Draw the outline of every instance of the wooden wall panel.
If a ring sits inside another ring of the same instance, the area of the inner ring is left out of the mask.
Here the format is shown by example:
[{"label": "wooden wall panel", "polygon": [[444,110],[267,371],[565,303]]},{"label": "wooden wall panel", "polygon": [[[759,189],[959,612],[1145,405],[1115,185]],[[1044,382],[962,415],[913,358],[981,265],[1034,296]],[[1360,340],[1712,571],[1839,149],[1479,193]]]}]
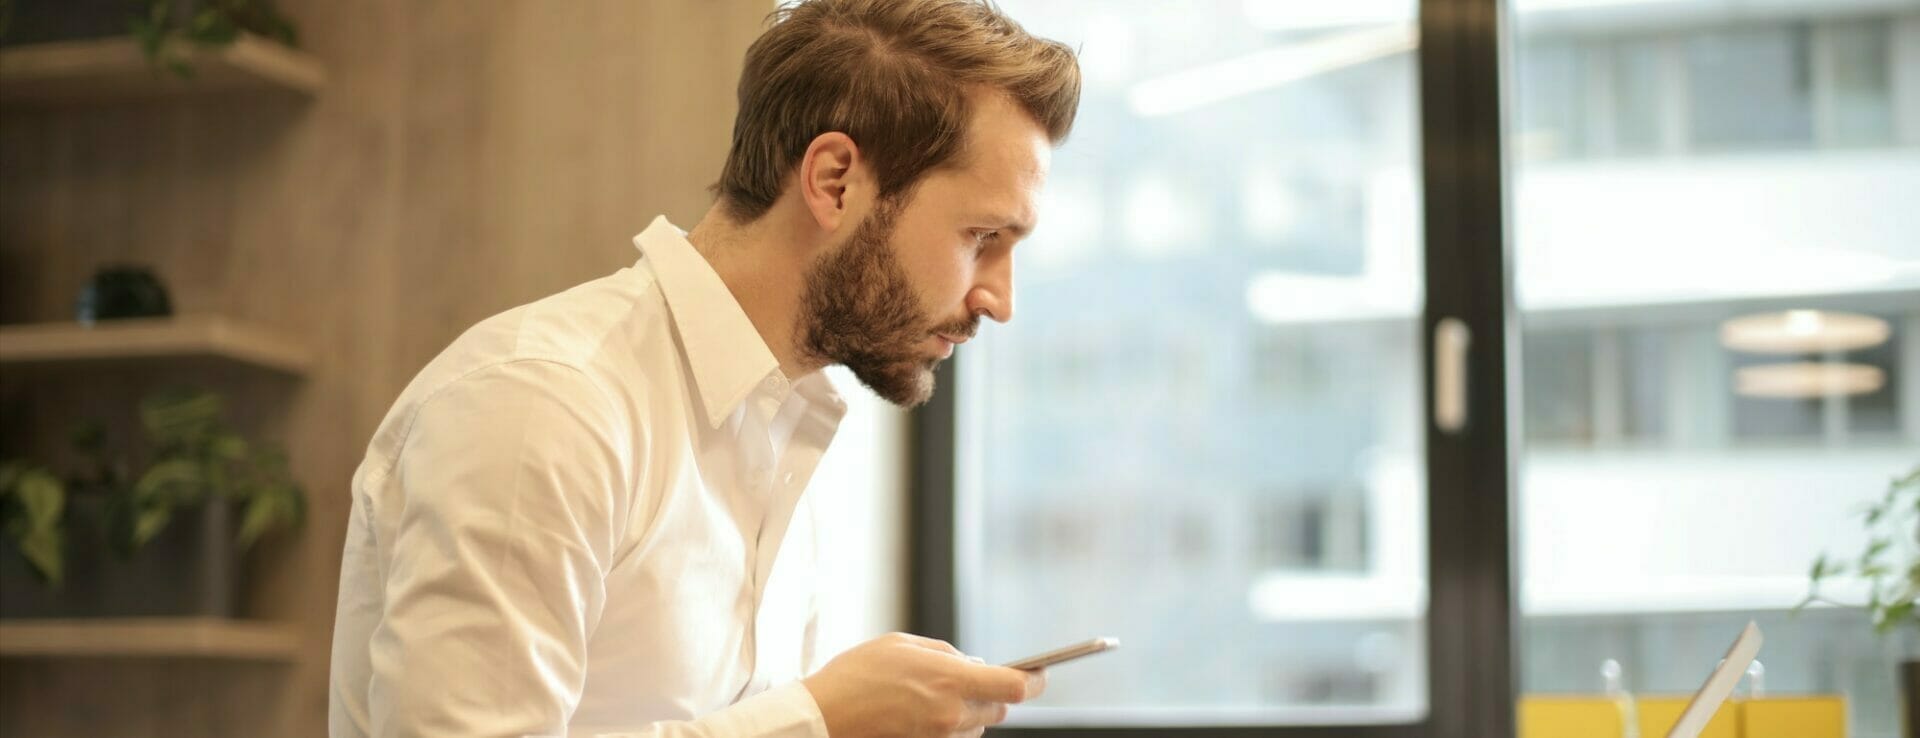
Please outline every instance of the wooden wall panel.
[{"label": "wooden wall panel", "polygon": [[[313,100],[239,98],[51,111],[0,110],[0,323],[65,319],[79,286],[100,263],[136,259],[158,267],[182,312],[220,312],[291,331],[313,346],[319,359],[305,382],[292,388],[242,388],[239,401],[285,405],[242,408],[259,433],[285,442],[312,501],[307,528],[260,550],[247,614],[296,623],[303,638],[302,655],[289,666],[149,661],[12,659],[0,663],[0,735],[313,736],[325,734],[327,660],[350,477],[375,426],[412,374],[466,327],[490,314],[626,266],[637,256],[627,240],[660,211],[689,227],[704,211],[729,138],[740,59],[772,4],[761,0],[681,0],[538,3],[515,0],[281,0],[330,74],[328,88]],[[64,407],[91,386],[45,390],[42,381],[89,382],[83,375],[49,380],[19,375],[0,378],[0,404],[32,419],[28,441],[12,433],[0,455],[39,445]]]}]

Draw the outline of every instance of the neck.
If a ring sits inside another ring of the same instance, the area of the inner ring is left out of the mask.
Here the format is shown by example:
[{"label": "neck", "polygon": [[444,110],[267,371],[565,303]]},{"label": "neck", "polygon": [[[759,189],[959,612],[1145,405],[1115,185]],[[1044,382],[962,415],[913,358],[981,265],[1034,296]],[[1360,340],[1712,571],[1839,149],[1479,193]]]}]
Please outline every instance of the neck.
[{"label": "neck", "polygon": [[817,240],[806,231],[805,224],[785,222],[778,206],[752,223],[741,224],[732,220],[721,205],[715,204],[689,232],[687,237],[725,284],[776,359],[783,374],[791,380],[824,368],[821,362],[806,355],[799,345],[806,272],[818,249]]}]

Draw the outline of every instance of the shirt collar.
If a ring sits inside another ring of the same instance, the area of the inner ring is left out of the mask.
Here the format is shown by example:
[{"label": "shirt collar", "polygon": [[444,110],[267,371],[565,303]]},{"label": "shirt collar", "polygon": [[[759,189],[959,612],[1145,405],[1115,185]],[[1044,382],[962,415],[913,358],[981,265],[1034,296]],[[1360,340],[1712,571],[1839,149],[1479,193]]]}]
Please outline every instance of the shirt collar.
[{"label": "shirt collar", "polygon": [[680,230],[661,215],[632,241],[650,263],[678,331],[708,423],[717,429],[760,383],[771,378],[784,390],[786,381],[779,371],[779,363],[726,285]]}]

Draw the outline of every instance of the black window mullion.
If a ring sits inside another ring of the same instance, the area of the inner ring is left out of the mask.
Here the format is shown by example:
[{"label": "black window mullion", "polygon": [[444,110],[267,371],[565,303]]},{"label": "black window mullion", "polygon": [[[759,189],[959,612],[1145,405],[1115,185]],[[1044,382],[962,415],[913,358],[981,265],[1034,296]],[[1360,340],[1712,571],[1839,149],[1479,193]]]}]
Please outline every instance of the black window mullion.
[{"label": "black window mullion", "polygon": [[[1515,735],[1514,597],[1508,390],[1510,291],[1507,265],[1506,172],[1502,151],[1502,11],[1500,0],[1423,0],[1420,15],[1420,49],[1426,304],[1422,344],[1429,409],[1426,435],[1430,596],[1428,618],[1430,673],[1429,734],[1435,738],[1495,738]],[[1431,420],[1436,325],[1449,317],[1463,322],[1468,329],[1466,424],[1459,432],[1442,432]]]}]

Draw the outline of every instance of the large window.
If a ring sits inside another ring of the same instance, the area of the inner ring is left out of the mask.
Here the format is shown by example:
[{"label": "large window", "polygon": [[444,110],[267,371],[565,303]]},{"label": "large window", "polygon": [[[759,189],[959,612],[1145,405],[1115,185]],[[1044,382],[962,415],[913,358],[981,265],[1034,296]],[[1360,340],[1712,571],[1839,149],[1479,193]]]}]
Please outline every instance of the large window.
[{"label": "large window", "polygon": [[[1055,158],[1040,230],[1018,257],[1019,319],[962,350],[950,393],[919,418],[922,509],[919,623],[988,659],[1005,659],[1095,635],[1120,636],[1122,650],[1059,669],[1046,697],[1013,717],[1030,735],[1106,726],[1168,735],[1206,726],[1262,726],[1242,733],[1486,736],[1509,732],[1515,696],[1691,691],[1747,618],[1761,620],[1768,690],[1843,694],[1855,737],[1892,736],[1894,661],[1920,644],[1874,638],[1858,612],[1823,608],[1791,615],[1818,552],[1859,550],[1855,509],[1920,461],[1920,16],[1911,0],[1782,0],[1749,6],[1717,0],[1511,0],[1499,25],[1488,0],[1146,2],[1005,0],[1002,6],[1031,29],[1080,47],[1088,82],[1078,128]],[[1877,340],[1762,352],[1736,334],[1766,327],[1816,334],[1841,323],[1885,331]],[[1432,410],[1439,396],[1464,397],[1465,421],[1442,428]],[[1442,342],[1435,327],[1457,317],[1467,340]],[[1465,379],[1439,365],[1457,354]]]},{"label": "large window", "polygon": [[1044,699],[1020,712],[1023,720],[1042,723],[1399,722],[1416,720],[1425,712],[1423,495],[1417,327],[1420,296],[1412,5],[1383,20],[1300,15],[1298,3],[1015,2],[1002,6],[1031,30],[1081,47],[1086,83],[1079,124],[1053,164],[1040,234],[1023,251],[1018,285],[1021,319],[969,346],[960,375],[957,442],[959,642],[972,653],[1003,660],[1095,635],[1119,636],[1122,650],[1063,670]]},{"label": "large window", "polygon": [[[1738,12],[1724,3],[1670,2],[1637,8],[1517,9],[1515,47],[1514,261],[1523,353],[1524,430],[1519,460],[1520,686],[1530,693],[1601,693],[1603,663],[1617,664],[1616,684],[1641,693],[1687,693],[1741,623],[1755,617],[1770,634],[1761,656],[1767,691],[1843,695],[1853,736],[1869,738],[1897,733],[1894,664],[1914,643],[1875,637],[1857,611],[1788,612],[1806,594],[1808,566],[1822,550],[1854,555],[1866,546],[1857,511],[1920,461],[1920,221],[1920,62],[1920,7],[1910,2],[1846,3],[1807,0],[1772,4],[1765,14]],[[1828,586],[1835,598],[1865,600],[1856,582]]]}]

